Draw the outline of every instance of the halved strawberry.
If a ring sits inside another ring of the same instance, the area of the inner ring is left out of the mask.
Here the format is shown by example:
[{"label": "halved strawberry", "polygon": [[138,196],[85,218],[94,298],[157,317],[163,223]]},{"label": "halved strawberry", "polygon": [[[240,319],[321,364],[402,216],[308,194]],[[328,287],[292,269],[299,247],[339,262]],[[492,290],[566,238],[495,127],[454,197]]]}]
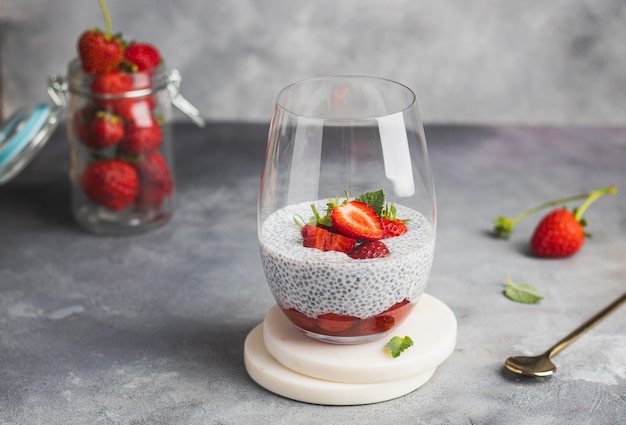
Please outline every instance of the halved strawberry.
[{"label": "halved strawberry", "polygon": [[361,244],[354,248],[349,254],[350,257],[354,259],[364,259],[381,258],[387,256],[390,252],[386,245],[380,241],[370,241]]},{"label": "halved strawberry", "polygon": [[331,213],[332,225],[336,232],[348,237],[360,240],[366,240],[373,241],[383,238],[383,227],[380,218],[373,207],[364,202],[353,200],[333,207]]},{"label": "halved strawberry", "polygon": [[303,246],[310,248],[315,248],[324,251],[338,251],[348,254],[352,250],[356,243],[356,240],[329,231],[323,228],[306,224],[301,228],[301,233],[303,237]]}]

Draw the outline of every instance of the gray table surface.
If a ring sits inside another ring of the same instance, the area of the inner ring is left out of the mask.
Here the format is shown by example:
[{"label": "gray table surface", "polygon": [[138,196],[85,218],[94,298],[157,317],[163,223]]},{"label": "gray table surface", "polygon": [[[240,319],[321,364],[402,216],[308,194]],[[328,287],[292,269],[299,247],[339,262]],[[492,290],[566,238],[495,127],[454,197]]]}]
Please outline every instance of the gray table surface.
[{"label": "gray table surface", "polygon": [[[248,377],[243,364],[243,342],[248,332],[263,319],[273,300],[263,276],[256,240],[256,200],[268,126],[259,124],[214,123],[203,129],[178,124],[175,129],[175,143],[178,204],[175,216],[165,228],[133,237],[98,237],[82,232],[74,223],[70,212],[67,144],[60,128],[38,157],[20,176],[0,189],[0,424],[282,424],[305,423],[342,424],[617,424],[626,422],[626,307],[619,310],[554,359],[559,369],[552,378],[519,378],[503,369],[503,360],[511,354],[539,354],[626,289],[626,129],[428,126],[426,130],[435,178],[438,206],[438,229],[435,259],[427,292],[448,304],[458,319],[458,342],[455,351],[422,388],[396,400],[363,406],[330,407],[300,403],[267,392]],[[586,214],[593,237],[572,259],[542,260],[528,255],[527,243],[538,216],[521,222],[508,242],[490,236],[492,221],[499,214],[510,216],[550,199],[584,192],[611,184],[622,186],[620,195],[598,199]],[[539,305],[522,305],[506,299],[502,293],[506,273],[516,281],[534,284],[546,297]]]}]

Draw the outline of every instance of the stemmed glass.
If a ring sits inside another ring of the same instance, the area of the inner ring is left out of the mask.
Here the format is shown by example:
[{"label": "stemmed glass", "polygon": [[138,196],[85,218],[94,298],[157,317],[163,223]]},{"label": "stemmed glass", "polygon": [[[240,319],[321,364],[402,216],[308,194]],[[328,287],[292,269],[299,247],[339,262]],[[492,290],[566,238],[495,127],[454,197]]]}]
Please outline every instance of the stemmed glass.
[{"label": "stemmed glass", "polygon": [[[278,94],[270,128],[258,202],[258,233],[264,270],[269,287],[278,305],[292,323],[313,339],[340,344],[362,343],[380,338],[400,324],[411,314],[426,286],[432,263],[436,229],[436,208],[433,181],[424,132],[414,93],[408,87],[390,80],[361,76],[331,76],[300,81],[285,88]],[[341,221],[347,218],[349,228],[372,224],[371,215],[361,216],[362,203],[374,210],[383,232],[375,236],[347,233]],[[402,223],[407,231],[395,236],[393,223]],[[337,235],[350,239],[347,249]],[[379,249],[381,242],[388,251],[381,254]],[[339,239],[341,249],[335,249],[334,242]],[[353,255],[359,247],[366,254]]]}]

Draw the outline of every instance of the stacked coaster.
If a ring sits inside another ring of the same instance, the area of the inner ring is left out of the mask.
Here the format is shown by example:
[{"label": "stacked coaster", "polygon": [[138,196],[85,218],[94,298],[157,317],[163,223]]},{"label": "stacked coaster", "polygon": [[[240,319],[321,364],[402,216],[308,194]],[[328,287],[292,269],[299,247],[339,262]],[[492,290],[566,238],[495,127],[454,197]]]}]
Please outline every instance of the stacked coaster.
[{"label": "stacked coaster", "polygon": [[[355,405],[381,402],[405,395],[417,389],[427,382],[439,366],[453,352],[456,342],[457,323],[453,312],[442,301],[423,293],[418,304],[408,318],[384,338],[363,344],[340,345],[321,342],[308,337],[291,323],[277,305],[271,308],[262,323],[253,329],[247,336],[244,347],[245,366],[250,377],[264,388],[279,395],[298,401],[326,405]],[[415,343],[396,358],[392,358],[383,347],[391,337],[396,336],[409,336]]]}]

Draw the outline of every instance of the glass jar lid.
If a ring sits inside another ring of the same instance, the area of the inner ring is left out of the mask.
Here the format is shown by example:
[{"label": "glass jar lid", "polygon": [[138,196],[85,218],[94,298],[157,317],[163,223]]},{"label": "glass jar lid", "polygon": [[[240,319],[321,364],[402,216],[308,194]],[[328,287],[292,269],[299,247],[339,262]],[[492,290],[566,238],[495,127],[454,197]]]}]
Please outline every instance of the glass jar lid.
[{"label": "glass jar lid", "polygon": [[0,184],[6,183],[23,170],[44,146],[58,125],[59,119],[59,109],[42,103],[29,110],[21,109],[17,111],[4,123],[0,127]]}]

